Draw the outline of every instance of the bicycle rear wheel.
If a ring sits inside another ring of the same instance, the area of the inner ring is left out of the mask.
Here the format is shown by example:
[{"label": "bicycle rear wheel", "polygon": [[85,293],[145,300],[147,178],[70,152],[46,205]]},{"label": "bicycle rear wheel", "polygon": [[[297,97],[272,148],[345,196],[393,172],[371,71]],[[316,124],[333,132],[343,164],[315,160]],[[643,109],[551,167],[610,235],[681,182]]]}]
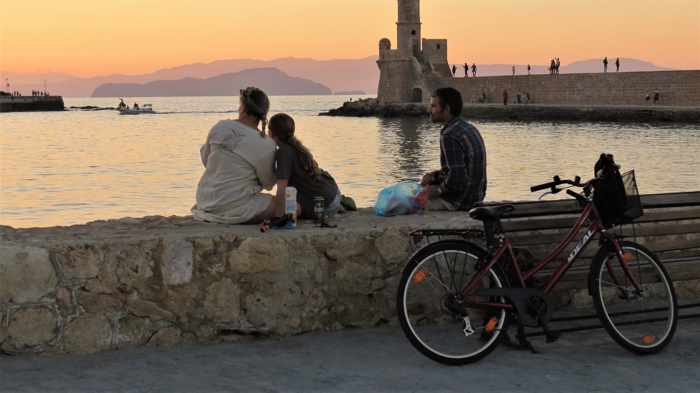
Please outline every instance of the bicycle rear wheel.
[{"label": "bicycle rear wheel", "polygon": [[[402,329],[413,346],[426,356],[440,363],[448,365],[460,365],[476,361],[487,355],[497,346],[507,325],[508,312],[503,309],[489,309],[468,307],[467,302],[484,301],[506,303],[502,297],[497,299],[463,295],[462,290],[478,272],[486,254],[484,250],[473,244],[461,241],[443,241],[431,244],[418,251],[410,260],[403,271],[397,294],[397,310]],[[480,279],[479,288],[500,288],[506,285],[506,280],[496,271],[491,269]]]},{"label": "bicycle rear wheel", "polygon": [[621,242],[624,257],[622,262],[613,250],[601,249],[593,263],[593,298],[596,309],[603,325],[611,337],[623,347],[635,353],[642,354],[656,353],[665,347],[672,339],[677,327],[677,301],[673,284],[667,272],[656,256],[651,251],[640,245],[629,241]]}]

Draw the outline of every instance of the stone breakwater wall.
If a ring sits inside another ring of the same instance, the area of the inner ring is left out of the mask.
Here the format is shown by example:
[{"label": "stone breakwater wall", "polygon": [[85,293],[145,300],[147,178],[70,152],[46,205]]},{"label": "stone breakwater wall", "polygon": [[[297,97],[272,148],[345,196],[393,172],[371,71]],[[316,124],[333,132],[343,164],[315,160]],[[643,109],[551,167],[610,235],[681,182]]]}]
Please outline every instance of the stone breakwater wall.
[{"label": "stone breakwater wall", "polygon": [[[436,81],[435,86],[452,86],[462,93],[465,103],[503,103],[503,91],[507,92],[510,104],[520,93],[523,99],[529,93],[529,103],[559,105],[627,105],[700,106],[700,70],[682,71],[620,72],[549,75],[527,75],[468,78],[443,78]],[[658,101],[653,99],[658,92]]]},{"label": "stone breakwater wall", "polygon": [[14,97],[10,96],[0,96],[0,112],[12,112],[35,111],[62,111],[65,109],[62,97],[58,96],[18,96]]},{"label": "stone breakwater wall", "polygon": [[[462,115],[468,119],[508,121],[575,121],[650,123],[673,123],[700,124],[700,107],[682,107],[641,105],[629,106],[616,105],[598,106],[572,105],[514,104],[509,105],[480,103],[476,104],[464,104]],[[341,107],[319,114],[323,116],[340,116],[361,117],[374,116],[386,118],[401,117],[425,117],[429,115],[427,105],[418,103],[400,104],[381,104],[375,99],[365,99],[344,103]]]}]

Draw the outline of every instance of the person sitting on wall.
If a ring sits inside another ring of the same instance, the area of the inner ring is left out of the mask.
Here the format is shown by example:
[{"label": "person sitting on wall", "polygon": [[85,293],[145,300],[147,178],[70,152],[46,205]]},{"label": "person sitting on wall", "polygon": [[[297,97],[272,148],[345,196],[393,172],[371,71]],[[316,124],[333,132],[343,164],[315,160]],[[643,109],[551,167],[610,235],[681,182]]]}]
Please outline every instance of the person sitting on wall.
[{"label": "person sitting on wall", "polygon": [[[265,131],[270,103],[266,94],[253,86],[240,91],[238,120],[223,120],[214,125],[200,151],[201,157],[205,170],[199,182],[196,193],[196,204],[192,209],[193,217],[199,220],[227,224],[256,224],[274,216],[275,202],[274,196],[262,192],[263,189],[272,190],[276,180],[273,169],[276,147],[275,142],[265,136]],[[262,124],[262,130],[257,128]]]},{"label": "person sitting on wall", "polygon": [[484,142],[478,129],[464,119],[461,115],[463,107],[463,101],[460,93],[455,88],[442,88],[437,90],[431,100],[430,110],[431,122],[445,124],[440,134],[440,153],[441,169],[424,175],[421,182],[428,196],[426,210],[467,210],[483,200],[485,196],[487,183],[486,170],[486,151]]},{"label": "person sitting on wall", "polygon": [[324,199],[324,215],[331,217],[340,211],[342,197],[338,186],[334,178],[326,171],[320,168],[309,149],[295,136],[295,123],[292,117],[283,113],[272,116],[269,123],[270,136],[276,143],[278,148],[275,154],[274,170],[277,180],[277,189],[275,217],[282,217],[285,212],[285,192],[287,187],[293,187],[297,189],[297,201],[300,208],[299,217],[306,219],[314,219],[315,198],[319,197]]}]

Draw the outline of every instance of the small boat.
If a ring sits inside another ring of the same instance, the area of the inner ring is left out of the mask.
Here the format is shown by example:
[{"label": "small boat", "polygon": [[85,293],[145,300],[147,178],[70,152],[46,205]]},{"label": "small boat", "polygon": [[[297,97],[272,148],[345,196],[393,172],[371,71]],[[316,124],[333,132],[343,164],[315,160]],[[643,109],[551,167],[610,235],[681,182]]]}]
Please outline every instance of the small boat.
[{"label": "small boat", "polygon": [[155,114],[151,104],[145,104],[141,107],[135,104],[133,108],[127,107],[129,106],[119,108],[120,115],[128,115],[149,114]]}]

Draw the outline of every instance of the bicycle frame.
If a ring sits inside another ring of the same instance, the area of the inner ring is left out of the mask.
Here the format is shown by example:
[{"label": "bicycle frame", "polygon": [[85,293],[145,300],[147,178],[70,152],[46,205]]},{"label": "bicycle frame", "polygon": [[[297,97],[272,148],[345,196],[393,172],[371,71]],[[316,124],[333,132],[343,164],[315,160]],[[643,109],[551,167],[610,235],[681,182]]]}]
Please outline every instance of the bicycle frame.
[{"label": "bicycle frame", "polygon": [[[598,213],[593,204],[589,202],[585,206],[581,214],[573,227],[560,243],[545,257],[532,268],[526,272],[521,271],[510,240],[504,237],[500,238],[500,244],[495,253],[490,253],[492,259],[470,281],[463,289],[463,294],[467,299],[473,291],[477,289],[483,278],[494,265],[506,254],[510,257],[513,268],[517,275],[521,287],[526,289],[526,281],[532,277],[561,255],[568,245],[574,242],[578,234],[588,220],[591,222],[585,234],[577,243],[567,258],[553,274],[543,287],[545,296],[550,293],[579,256],[586,248],[595,235],[601,233],[611,240],[620,263],[626,276],[639,291],[640,287],[631,275],[624,260],[624,255],[618,239],[611,236],[607,236]],[[471,303],[475,306],[512,309],[511,304],[501,303]],[[613,275],[612,280],[617,281]],[[608,270],[612,273],[609,265]]]}]

